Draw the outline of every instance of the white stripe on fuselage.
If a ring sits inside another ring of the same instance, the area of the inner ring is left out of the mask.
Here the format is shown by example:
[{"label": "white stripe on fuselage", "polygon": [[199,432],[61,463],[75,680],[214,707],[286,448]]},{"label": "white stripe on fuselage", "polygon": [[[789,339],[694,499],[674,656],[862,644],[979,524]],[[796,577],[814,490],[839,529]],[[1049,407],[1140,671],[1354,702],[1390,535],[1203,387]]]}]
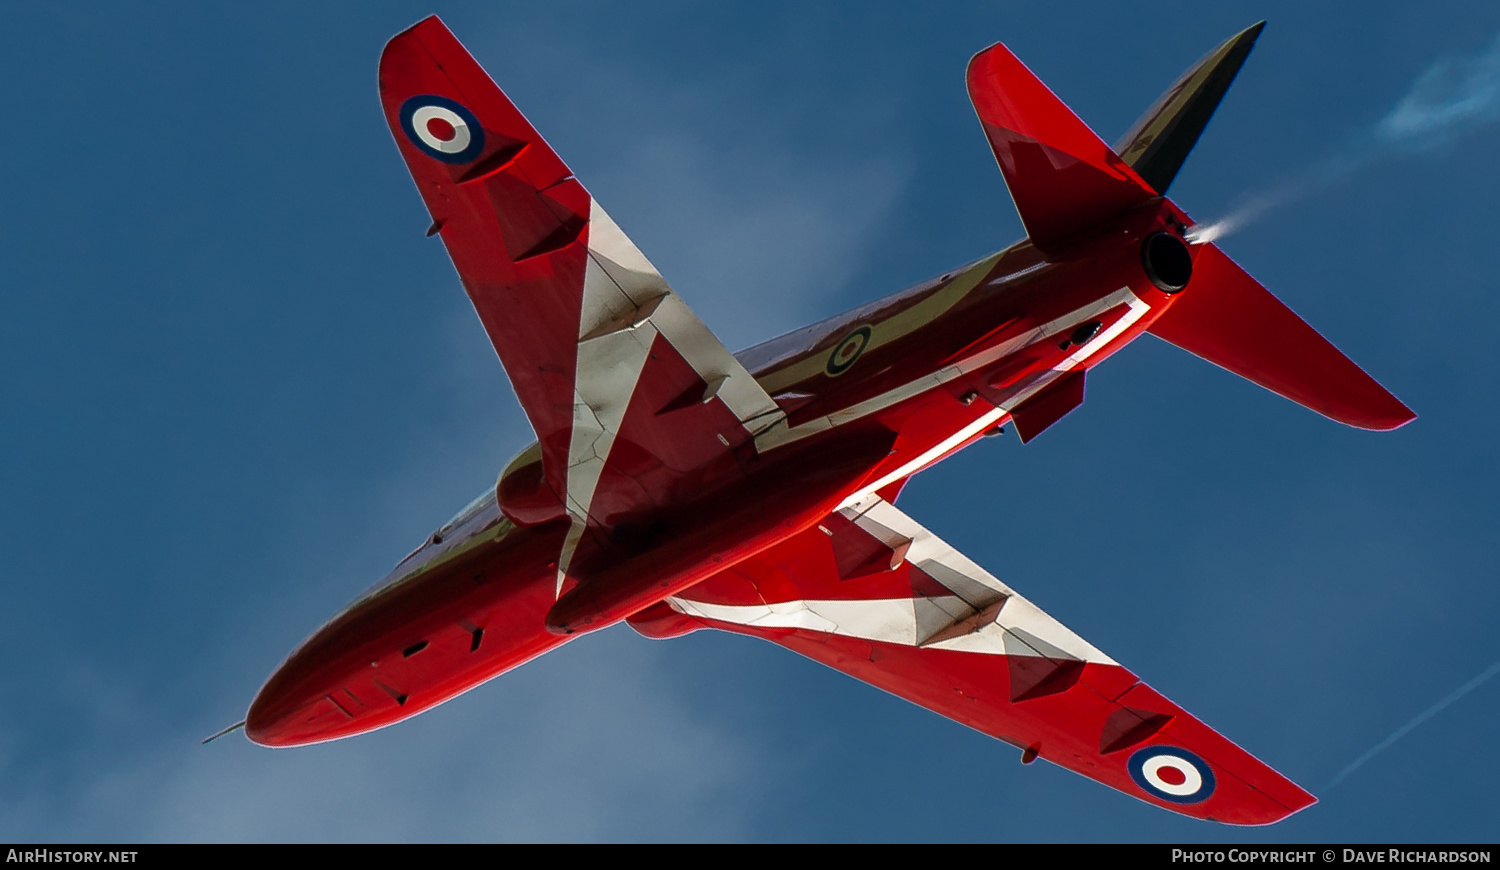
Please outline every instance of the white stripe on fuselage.
[{"label": "white stripe on fuselage", "polygon": [[[1129,310],[1111,325],[1021,391],[1004,405],[996,407],[956,433],[914,459],[862,489],[843,503],[848,505],[896,481],[914,474],[939,460],[996,423],[1014,408],[1093,355],[1123,333],[1149,310],[1149,306],[1126,287],[1089,306],[1084,307],[1042,326],[1038,331],[1046,338],[1072,328],[1093,316],[1123,303],[1129,305]],[[1001,358],[1018,347],[1002,352],[998,347],[961,363],[964,372],[972,371]]]},{"label": "white stripe on fuselage", "polygon": [[1128,304],[1129,310],[1116,321],[1033,381],[1003,405],[993,408],[936,445],[864,488],[843,503],[849,505],[886,486],[931,465],[1000,421],[1014,408],[1101,350],[1128,329],[1149,311],[1150,306],[1134,294],[1128,286],[1055,319],[1029,332],[1011,339],[952,365],[849,407],[794,427],[781,423],[757,437],[757,448],[763,452],[791,443],[816,433],[865,417],[991,364],[1027,346],[1072,329],[1091,318],[1121,304]]}]

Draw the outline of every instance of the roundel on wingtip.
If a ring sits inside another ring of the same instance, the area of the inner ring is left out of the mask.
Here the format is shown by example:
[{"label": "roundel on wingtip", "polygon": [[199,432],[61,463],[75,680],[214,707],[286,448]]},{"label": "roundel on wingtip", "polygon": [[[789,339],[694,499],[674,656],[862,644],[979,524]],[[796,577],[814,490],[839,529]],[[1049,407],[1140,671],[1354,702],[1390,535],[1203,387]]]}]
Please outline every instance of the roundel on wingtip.
[{"label": "roundel on wingtip", "polygon": [[470,110],[454,100],[434,95],[419,95],[406,99],[399,111],[399,120],[404,133],[415,146],[429,156],[446,163],[459,164],[471,162],[479,156],[484,146],[484,132],[478,120]]},{"label": "roundel on wingtip", "polygon": [[1159,745],[1140,749],[1131,756],[1127,764],[1132,780],[1151,796],[1173,803],[1192,804],[1206,800],[1215,792],[1216,782],[1212,769],[1197,755],[1179,747]]}]

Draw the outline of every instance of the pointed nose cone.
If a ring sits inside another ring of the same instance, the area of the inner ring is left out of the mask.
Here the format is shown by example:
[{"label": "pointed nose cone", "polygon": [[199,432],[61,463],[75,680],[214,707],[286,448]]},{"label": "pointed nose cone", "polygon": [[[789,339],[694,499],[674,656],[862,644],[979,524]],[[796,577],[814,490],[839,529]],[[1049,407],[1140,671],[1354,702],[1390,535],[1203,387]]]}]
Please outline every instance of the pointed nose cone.
[{"label": "pointed nose cone", "polygon": [[291,747],[330,740],[345,735],[337,733],[340,725],[348,722],[350,718],[330,697],[319,697],[286,703],[286,699],[276,698],[263,703],[264,695],[258,697],[248,713],[245,734],[254,743],[269,747]]},{"label": "pointed nose cone", "polygon": [[317,668],[309,668],[306,656],[296,653],[271,676],[250,705],[245,728],[246,735],[253,743],[270,747],[288,747],[324,741],[346,735],[355,718],[333,698],[333,693],[319,690]]},{"label": "pointed nose cone", "polygon": [[368,690],[369,677],[361,684],[353,677],[369,669],[375,655],[357,634],[350,634],[341,616],[322,628],[295,650],[268,679],[249,706],[245,734],[252,742],[269,747],[288,747],[328,741],[357,734],[390,723],[404,712],[394,698],[376,697]]}]

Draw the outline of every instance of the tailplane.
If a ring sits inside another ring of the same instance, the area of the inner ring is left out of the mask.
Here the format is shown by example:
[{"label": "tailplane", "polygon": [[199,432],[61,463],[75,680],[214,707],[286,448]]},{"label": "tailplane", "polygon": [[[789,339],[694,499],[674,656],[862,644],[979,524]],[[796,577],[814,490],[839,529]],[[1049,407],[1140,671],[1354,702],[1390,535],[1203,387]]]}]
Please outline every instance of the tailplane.
[{"label": "tailplane", "polygon": [[1030,240],[1042,252],[1052,254],[1065,247],[1074,236],[1158,195],[1154,190],[1003,45],[997,44],[975,55],[966,70],[969,95]]},{"label": "tailplane", "polygon": [[1331,419],[1360,429],[1394,430],[1417,416],[1214,245],[1205,243],[1197,252],[1190,284],[1148,329],[1156,336]]},{"label": "tailplane", "polygon": [[1076,235],[1147,200],[1164,195],[1253,48],[1265,22],[1260,22],[1221,44],[1181,76],[1112,148],[1104,142],[1002,44],[977,53],[968,66],[967,80],[971,100],[1032,244],[1045,253],[1056,253]]}]

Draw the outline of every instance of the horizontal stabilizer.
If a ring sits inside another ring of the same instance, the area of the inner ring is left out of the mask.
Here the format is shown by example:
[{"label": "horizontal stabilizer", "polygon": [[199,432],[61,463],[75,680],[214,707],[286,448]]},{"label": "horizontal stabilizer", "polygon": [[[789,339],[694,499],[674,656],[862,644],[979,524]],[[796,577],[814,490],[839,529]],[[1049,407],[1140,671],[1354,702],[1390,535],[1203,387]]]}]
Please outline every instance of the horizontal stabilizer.
[{"label": "horizontal stabilizer", "polygon": [[1248,57],[1265,25],[1262,21],[1222,43],[1180,77],[1116,144],[1115,151],[1156,191],[1164,195]]},{"label": "horizontal stabilizer", "polygon": [[1148,329],[1152,334],[1329,418],[1361,429],[1392,430],[1414,419],[1416,415],[1212,244],[1199,247],[1190,284]]},{"label": "horizontal stabilizer", "polygon": [[1004,46],[998,44],[975,55],[966,73],[970,97],[1029,237],[1037,248],[1048,254],[1067,244],[1068,238],[1157,195],[1155,191]]}]

